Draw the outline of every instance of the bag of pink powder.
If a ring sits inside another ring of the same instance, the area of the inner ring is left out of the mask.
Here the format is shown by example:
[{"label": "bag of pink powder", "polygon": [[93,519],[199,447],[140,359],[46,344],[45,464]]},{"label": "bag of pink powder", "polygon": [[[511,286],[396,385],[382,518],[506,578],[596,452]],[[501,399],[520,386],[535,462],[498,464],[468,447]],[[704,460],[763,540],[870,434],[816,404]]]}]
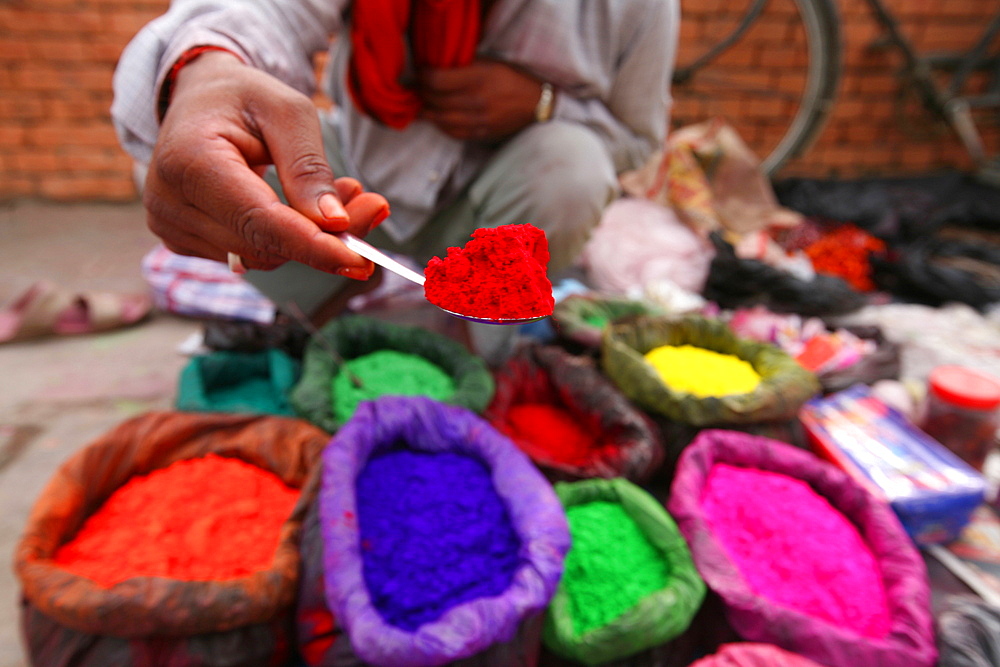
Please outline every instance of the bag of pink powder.
[{"label": "bag of pink powder", "polygon": [[774,440],[733,431],[705,429],[681,455],[667,507],[691,546],[694,563],[711,591],[721,599],[729,625],[745,640],[771,643],[830,667],[877,665],[884,667],[931,667],[937,658],[928,578],[922,559],[888,504],[873,495],[846,474],[808,452]]},{"label": "bag of pink powder", "polygon": [[427,667],[457,663],[479,667],[535,667],[538,658],[542,617],[561,576],[570,541],[565,515],[551,485],[514,444],[471,411],[423,397],[390,396],[364,403],[324,450],[320,495],[314,512],[306,519],[302,539],[303,578],[297,617],[301,653],[308,665],[336,666]]},{"label": "bag of pink powder", "polygon": [[636,482],[648,479],[663,461],[663,446],[656,426],[648,417],[630,403],[620,391],[601,374],[591,359],[572,355],[556,346],[526,346],[494,373],[496,392],[483,417],[506,435],[539,466],[549,479],[568,481],[594,477],[610,478],[623,477]]}]

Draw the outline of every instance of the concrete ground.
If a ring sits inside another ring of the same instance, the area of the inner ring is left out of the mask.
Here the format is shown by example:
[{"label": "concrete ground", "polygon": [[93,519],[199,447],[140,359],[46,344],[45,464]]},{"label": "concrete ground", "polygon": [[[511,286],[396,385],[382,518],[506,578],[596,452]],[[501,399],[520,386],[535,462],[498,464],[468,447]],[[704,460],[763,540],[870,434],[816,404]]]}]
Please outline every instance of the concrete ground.
[{"label": "concrete ground", "polygon": [[[107,333],[0,344],[0,592],[0,667],[20,667],[27,664],[19,633],[18,584],[12,569],[13,552],[35,499],[60,463],[82,446],[125,419],[146,410],[171,408],[178,374],[187,359],[176,350],[181,342],[202,328],[200,322],[155,312],[152,318],[137,326]],[[5,305],[39,278],[80,290],[145,291],[147,287],[140,273],[140,259],[156,242],[145,226],[141,205],[51,205],[20,203],[0,207],[0,305]]]}]

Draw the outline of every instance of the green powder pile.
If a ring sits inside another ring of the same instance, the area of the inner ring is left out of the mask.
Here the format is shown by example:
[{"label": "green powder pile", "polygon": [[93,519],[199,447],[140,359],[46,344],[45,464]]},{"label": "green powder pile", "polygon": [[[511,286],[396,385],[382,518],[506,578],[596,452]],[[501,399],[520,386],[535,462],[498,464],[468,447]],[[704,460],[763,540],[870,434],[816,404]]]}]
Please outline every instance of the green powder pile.
[{"label": "green powder pile", "polygon": [[361,381],[362,387],[356,387],[349,376],[342,368],[332,381],[332,405],[334,416],[341,423],[346,422],[352,416],[360,403],[367,400],[373,400],[386,395],[427,396],[436,400],[444,401],[453,396],[455,387],[452,378],[439,367],[421,356],[387,349],[381,350],[346,361],[346,366]]},{"label": "green powder pile", "polygon": [[563,580],[569,600],[574,632],[578,635],[610,623],[647,596],[667,586],[669,571],[663,556],[648,540],[638,526],[618,503],[597,501],[569,507],[566,511],[572,539],[572,547],[566,558]]}]

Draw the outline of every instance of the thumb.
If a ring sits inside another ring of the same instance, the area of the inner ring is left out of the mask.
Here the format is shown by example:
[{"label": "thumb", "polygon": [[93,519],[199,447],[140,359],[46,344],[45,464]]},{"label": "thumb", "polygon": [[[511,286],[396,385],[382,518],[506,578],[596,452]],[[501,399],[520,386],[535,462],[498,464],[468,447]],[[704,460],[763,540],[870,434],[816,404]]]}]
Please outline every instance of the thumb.
[{"label": "thumb", "polygon": [[267,124],[260,123],[260,129],[274,164],[286,198],[290,206],[314,222],[325,231],[342,231],[348,228],[350,219],[335,185],[335,176],[326,159],[321,130],[316,110],[310,101],[303,96],[307,104],[288,104],[275,115],[275,122]]}]

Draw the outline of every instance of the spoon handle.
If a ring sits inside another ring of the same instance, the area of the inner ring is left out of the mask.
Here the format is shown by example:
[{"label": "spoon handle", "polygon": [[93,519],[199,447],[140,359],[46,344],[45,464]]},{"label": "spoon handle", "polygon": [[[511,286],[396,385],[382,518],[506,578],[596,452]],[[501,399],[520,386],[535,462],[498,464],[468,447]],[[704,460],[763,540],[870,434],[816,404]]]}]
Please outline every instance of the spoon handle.
[{"label": "spoon handle", "polygon": [[408,268],[361,239],[348,232],[340,232],[332,234],[344,243],[347,248],[380,266],[393,272],[419,285],[423,285],[425,281],[424,276]]}]

